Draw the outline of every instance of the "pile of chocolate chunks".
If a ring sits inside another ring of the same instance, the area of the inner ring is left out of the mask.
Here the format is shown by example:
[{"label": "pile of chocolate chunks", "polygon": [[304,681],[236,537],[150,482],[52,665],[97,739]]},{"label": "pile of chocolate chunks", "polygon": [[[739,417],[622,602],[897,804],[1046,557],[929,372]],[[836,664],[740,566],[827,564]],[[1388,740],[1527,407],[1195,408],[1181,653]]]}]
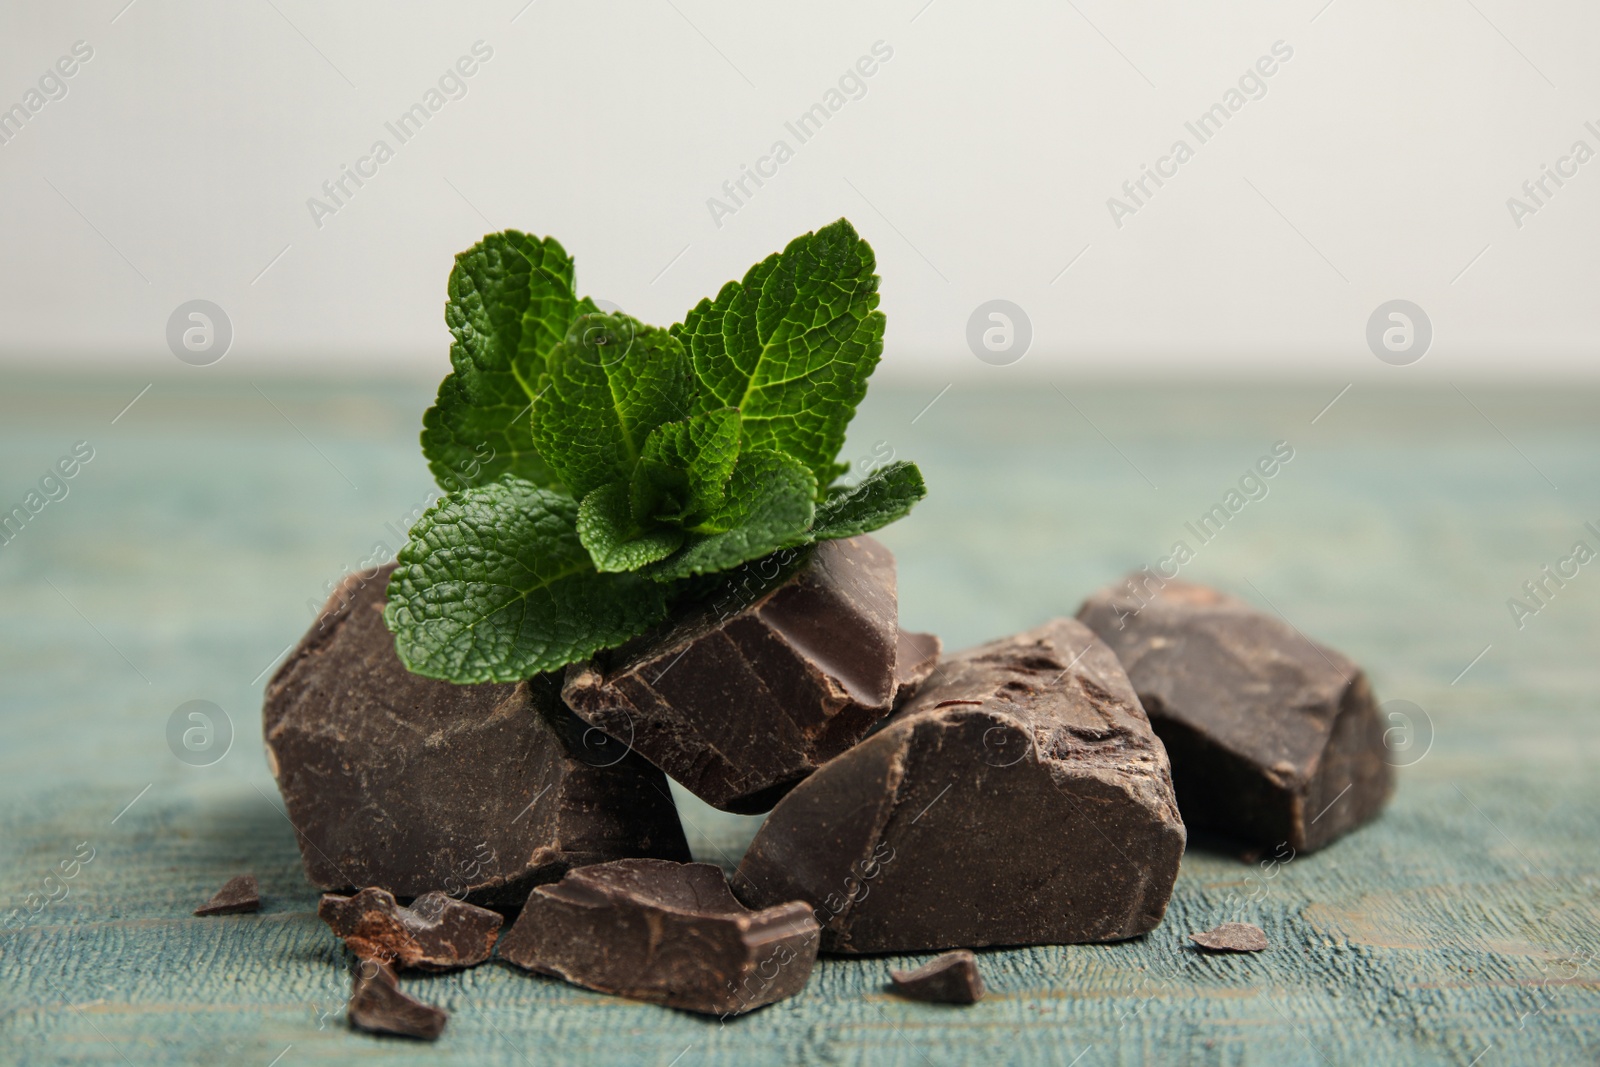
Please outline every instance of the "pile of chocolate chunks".
[{"label": "pile of chocolate chunks", "polygon": [[[1310,852],[1376,816],[1393,790],[1379,715],[1366,677],[1350,660],[1241,600],[1202,586],[1140,574],[1094,594],[1070,617],[941,658],[938,638],[899,629],[893,556],[877,541],[861,537],[824,543],[792,560],[756,565],[662,629],[565,671],[512,684],[454,685],[408,673],[382,620],[389,568],[350,577],[268,686],[264,710],[266,747],[312,883],[327,892],[321,913],[359,959],[351,1021],[373,1029],[436,1036],[443,1020],[398,992],[394,969],[470,966],[496,955],[519,967],[605,992],[728,1017],[798,993],[818,956],[1112,941],[1144,935],[1162,922],[1186,843],[1186,825],[1264,847]],[[691,861],[667,778],[729,813],[769,813],[730,881],[719,867]],[[501,911],[517,918],[499,938]]]}]

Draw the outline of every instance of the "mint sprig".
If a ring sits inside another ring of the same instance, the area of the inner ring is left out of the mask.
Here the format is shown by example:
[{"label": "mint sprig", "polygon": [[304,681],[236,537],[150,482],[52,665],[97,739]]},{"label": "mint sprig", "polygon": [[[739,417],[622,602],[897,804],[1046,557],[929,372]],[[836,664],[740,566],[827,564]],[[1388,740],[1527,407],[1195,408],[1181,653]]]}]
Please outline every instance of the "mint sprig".
[{"label": "mint sprig", "polygon": [[515,680],[564,666],[639,635],[668,617],[676,601],[706,589],[704,579],[782,550],[868,532],[904,516],[926,494],[922,476],[910,462],[891,463],[853,487],[833,484],[847,469],[836,457],[882,350],[883,328],[872,249],[844,219],[796,239],[664,331],[599,307],[574,291],[572,260],[555,240],[510,231],[489,235],[455,260],[446,312],[453,368],[424,419],[422,450],[445,495],[414,526],[389,587],[386,618],[402,660],[416,673],[460,683]]}]

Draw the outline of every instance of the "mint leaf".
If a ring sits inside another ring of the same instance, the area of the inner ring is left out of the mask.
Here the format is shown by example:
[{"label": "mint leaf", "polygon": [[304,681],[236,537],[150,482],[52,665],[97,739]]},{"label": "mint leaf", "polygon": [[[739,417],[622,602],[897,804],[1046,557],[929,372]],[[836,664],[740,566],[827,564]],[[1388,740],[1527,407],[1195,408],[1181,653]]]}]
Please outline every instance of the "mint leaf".
[{"label": "mint leaf", "polygon": [[573,264],[559,243],[510,230],[487,237],[457,258],[449,279],[446,321],[453,338],[450,354],[453,370],[440,384],[435,404],[425,413],[421,438],[423,453],[438,484],[449,491],[490,483],[507,472],[541,485],[552,485],[556,478],[535,450],[529,427],[530,394],[517,370],[521,365],[542,367],[545,355],[561,338],[580,303],[573,295]]},{"label": "mint leaf", "polygon": [[750,446],[785,452],[805,463],[820,486],[827,486],[845,468],[835,463],[848,424],[866,391],[866,381],[881,356],[885,317],[879,312],[874,253],[845,219],[803,236],[750,270],[742,282],[728,282],[714,300],[702,300],[673,331],[688,346],[701,388],[700,411],[728,405],[740,409],[745,439]]},{"label": "mint leaf", "polygon": [[729,482],[724,502],[707,521],[692,529],[683,549],[662,561],[643,568],[643,572],[659,581],[717,572],[766,555],[778,549],[805,542],[815,511],[816,482],[810,471],[794,458],[772,450],[754,449],[741,453]]},{"label": "mint leaf", "polygon": [[828,497],[816,510],[816,518],[810,532],[813,540],[846,538],[873,531],[904,517],[927,493],[920,470],[911,462],[899,461],[878,469],[855,487],[830,489]]},{"label": "mint leaf", "polygon": [[619,482],[596,489],[583,499],[578,511],[577,528],[581,541],[600,572],[622,572],[634,570],[668,556],[682,545],[685,535],[681,530],[669,527],[654,527],[647,530],[634,520],[628,485]]},{"label": "mint leaf", "polygon": [[574,320],[564,341],[552,349],[531,411],[533,440],[543,458],[578,500],[603,485],[629,481],[650,432],[664,422],[687,417],[693,396],[693,379],[688,358],[680,342],[663,330],[645,326],[627,316],[595,313]]},{"label": "mint leaf", "polygon": [[632,485],[633,514],[641,521],[653,520],[691,525],[706,519],[721,503],[740,451],[740,413],[730,407],[694,415],[689,419],[665,423],[655,429],[647,439]]},{"label": "mint leaf", "polygon": [[389,585],[385,621],[395,635],[397,653],[412,672],[461,684],[515,681],[558,668],[629,639],[666,617],[668,589],[635,575],[598,574],[575,529],[578,504],[570,498],[509,476],[495,482],[450,494],[432,506],[414,526]]}]

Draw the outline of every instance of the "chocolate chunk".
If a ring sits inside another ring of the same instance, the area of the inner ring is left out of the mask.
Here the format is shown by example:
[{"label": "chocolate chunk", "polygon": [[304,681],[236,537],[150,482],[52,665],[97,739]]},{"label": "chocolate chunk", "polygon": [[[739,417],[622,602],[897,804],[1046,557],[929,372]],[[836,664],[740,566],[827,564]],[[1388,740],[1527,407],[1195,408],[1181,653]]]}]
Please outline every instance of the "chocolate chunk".
[{"label": "chocolate chunk", "polygon": [[381,616],[390,566],[349,577],[269,685],[263,712],[268,758],[297,834],[307,877],[320,890],[350,890],[373,885],[406,899],[437,890],[479,902],[520,903],[532,885],[558,878],[570,867],[627,856],[688,859],[687,846],[663,775],[637,756],[585,744],[588,728],[560,704],[558,676],[546,675],[516,684],[460,686],[411,674],[402,666]]},{"label": "chocolate chunk", "polygon": [[1191,940],[1206,950],[1233,952],[1259,952],[1268,948],[1268,941],[1263,931],[1255,925],[1245,923],[1232,922],[1219,925],[1209,931],[1191,934]]},{"label": "chocolate chunk", "polygon": [[942,642],[936,635],[927,633],[914,633],[899,629],[897,643],[895,704],[897,706],[912,695],[936,670],[942,649]]},{"label": "chocolate chunk", "polygon": [[[893,556],[868,536],[824,542],[780,569],[783,553],[754,566],[750,580],[732,585],[662,630],[568,668],[563,697],[580,718],[631,746],[704,801],[729,812],[760,813],[829,758],[849,748],[890,711],[896,694],[899,639]],[[910,663],[906,679],[915,678],[916,663]]]},{"label": "chocolate chunk", "polygon": [[1287,622],[1216,590],[1186,582],[1135,575],[1088,598],[1078,616],[1117,652],[1169,756],[1180,810],[1190,828],[1213,831],[1272,849],[1283,844],[1301,853],[1319,848],[1378,815],[1392,791],[1392,771],[1385,759],[1382,724],[1366,676],[1342,654],[1312,642]]},{"label": "chocolate chunk", "polygon": [[983,997],[985,990],[974,954],[968,950],[958,950],[946,953],[911,971],[890,970],[890,975],[895,991],[906,998],[930,1002],[968,1005],[975,1003]]},{"label": "chocolate chunk", "polygon": [[558,884],[537,887],[498,948],[500,956],[519,966],[591,989],[706,1014],[739,1014],[793,995],[804,986],[817,956],[818,926],[808,905],[796,900],[759,911],[748,910],[733,897],[718,866],[631,858],[573,870]]},{"label": "chocolate chunk", "polygon": [[432,1041],[440,1036],[449,1017],[445,1010],[418,1001],[399,990],[397,975],[388,965],[371,960],[364,960],[357,964],[352,993],[347,1009],[348,1018],[353,1027],[374,1033],[391,1034]]},{"label": "chocolate chunk", "polygon": [[417,898],[409,908],[400,906],[386,889],[368,888],[353,896],[323,895],[317,914],[358,958],[376,960],[399,967],[438,971],[474,966],[488,960],[503,919],[498,913],[453,899],[436,891]]},{"label": "chocolate chunk", "polygon": [[1109,941],[1143,934],[1159,924],[1170,896],[1186,837],[1173,800],[1167,761],[1115,656],[1080,623],[1061,618],[1035,630],[947,657],[937,676],[868,740],[821,768],[780,802],[763,824],[738,869],[733,888],[752,907],[798,898],[811,901],[823,926],[823,950],[844,953],[928,951],[955,947]]},{"label": "chocolate chunk", "polygon": [[252,874],[244,874],[232,878],[205,903],[192,913],[197,916],[207,916],[253,912],[258,911],[261,905],[257,877]]}]

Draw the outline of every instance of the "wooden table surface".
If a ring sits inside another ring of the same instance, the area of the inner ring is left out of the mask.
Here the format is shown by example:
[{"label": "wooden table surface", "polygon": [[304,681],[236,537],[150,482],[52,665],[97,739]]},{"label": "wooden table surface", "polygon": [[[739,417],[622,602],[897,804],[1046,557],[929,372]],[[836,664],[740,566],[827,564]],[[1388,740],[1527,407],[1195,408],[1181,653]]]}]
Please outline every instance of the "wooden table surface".
[{"label": "wooden table surface", "polygon": [[[1004,374],[958,383],[923,411],[944,383],[875,386],[844,456],[916,458],[929,478],[930,499],[882,537],[899,556],[902,622],[961,646],[1073,612],[1089,590],[1188,541],[1196,556],[1184,573],[1243,595],[1363,663],[1391,710],[1415,708],[1394,735],[1400,787],[1383,819],[1321,853],[1269,867],[1191,843],[1164,925],[1137,942],[981,952],[990,997],[972,1009],[915,1005],[885,994],[886,971],[909,958],[824,959],[801,996],[727,1025],[580,990],[496,964],[407,984],[453,1013],[445,1036],[432,1047],[350,1032],[341,1014],[349,986],[343,950],[321,924],[259,745],[259,702],[266,672],[309,623],[327,582],[398,546],[398,532],[432,489],[415,444],[427,383],[317,383],[262,376],[240,361],[135,379],[104,373],[60,380],[9,373],[0,395],[0,507],[10,507],[80,440],[95,456],[1,552],[0,908],[26,921],[0,936],[0,1063],[317,1063],[934,1064],[1460,1065],[1595,1064],[1600,1053],[1597,657],[1600,563],[1585,565],[1518,628],[1506,602],[1600,526],[1600,394],[1579,389],[1388,389],[1360,382],[1312,422],[1344,383],[1268,389],[1249,386],[1110,388],[1066,381],[997,388]],[[181,763],[167,746],[168,720],[179,705],[199,698],[223,708],[235,734],[225,757],[204,768]],[[1184,530],[1281,439],[1295,457],[1209,544]],[[734,862],[754,823],[686,803],[681,811],[699,857]],[[1256,957],[1207,958],[1185,948],[1188,933],[1234,918],[1262,925],[1273,947]],[[198,920],[189,912],[233,873],[257,872],[266,902],[260,914]],[[1017,847],[999,834],[973,848]]]}]

